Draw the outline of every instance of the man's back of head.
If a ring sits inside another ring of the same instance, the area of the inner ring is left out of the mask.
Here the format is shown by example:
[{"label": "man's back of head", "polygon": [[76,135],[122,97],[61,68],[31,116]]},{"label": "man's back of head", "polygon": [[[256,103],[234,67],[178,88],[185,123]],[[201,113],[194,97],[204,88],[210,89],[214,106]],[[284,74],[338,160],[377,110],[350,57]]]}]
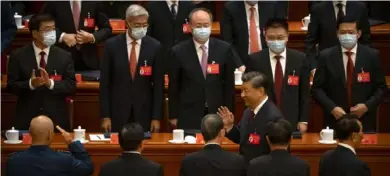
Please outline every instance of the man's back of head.
[{"label": "man's back of head", "polygon": [[290,143],[293,130],[292,126],[287,120],[283,119],[278,119],[268,123],[266,131],[266,137],[271,149],[271,150],[282,149],[287,149],[289,144]]},{"label": "man's back of head", "polygon": [[354,148],[358,147],[362,139],[363,131],[362,133],[363,129],[361,122],[357,119],[359,118],[354,114],[345,114],[337,121],[335,129],[335,132],[338,138],[341,143],[345,143],[353,147]]},{"label": "man's back of head", "polygon": [[52,121],[49,117],[41,115],[36,117],[31,120],[30,125],[29,131],[32,138],[32,145],[49,145],[51,142],[52,137],[54,134],[54,126]]},{"label": "man's back of head", "polygon": [[119,143],[123,151],[136,151],[141,152],[142,150],[142,142],[144,138],[144,131],[142,127],[139,123],[134,122],[126,125],[125,125],[119,133]]},{"label": "man's back of head", "polygon": [[203,119],[201,123],[201,131],[203,136],[206,143],[213,142],[220,144],[225,134],[224,130],[224,124],[220,116],[216,114],[207,114]]}]

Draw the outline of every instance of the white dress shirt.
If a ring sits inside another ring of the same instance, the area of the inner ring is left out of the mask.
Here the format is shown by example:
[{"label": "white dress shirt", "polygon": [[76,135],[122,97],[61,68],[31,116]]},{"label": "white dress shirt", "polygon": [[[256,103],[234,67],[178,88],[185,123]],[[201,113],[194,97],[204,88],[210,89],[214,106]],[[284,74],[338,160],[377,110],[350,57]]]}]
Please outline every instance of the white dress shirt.
[{"label": "white dress shirt", "polygon": [[128,153],[137,154],[141,155],[141,153],[137,151],[125,151],[122,153]]},{"label": "white dress shirt", "polygon": [[344,6],[342,8],[345,16],[346,14],[346,6],[347,2],[346,0],[343,0],[339,1],[333,1],[333,5],[335,13],[335,16],[337,20],[337,16],[339,9],[337,5],[339,3],[340,3]]},{"label": "white dress shirt", "polygon": [[203,146],[212,145],[221,145],[219,143],[213,142],[209,142],[211,143],[207,143]]},{"label": "white dress shirt", "polygon": [[[202,59],[202,57],[203,51],[200,47],[203,45],[197,42],[198,41],[193,40],[194,42],[195,47],[198,57],[198,59],[201,65]],[[208,57],[209,44],[209,40],[207,40],[204,45],[206,48],[206,52]]]},{"label": "white dress shirt", "polygon": [[258,10],[258,4],[256,4],[253,6],[250,5],[244,2],[245,6],[247,19],[248,31],[248,55],[250,52],[250,20],[251,12],[250,8],[253,7],[255,8],[254,13],[255,20],[256,24],[257,34],[258,32],[258,38],[259,48],[262,49],[261,36],[259,17]]},{"label": "white dress shirt", "polygon": [[[276,58],[274,57],[278,55],[274,53],[269,49],[270,60],[273,77],[274,82],[275,80],[275,69],[277,62]],[[286,61],[286,49],[280,54],[279,55],[281,56],[280,61],[282,68],[283,76],[285,75]]]},{"label": "white dress shirt", "polygon": [[[45,53],[44,59],[47,66],[48,61],[48,57],[50,49],[50,47],[45,48],[42,50],[36,46],[34,42],[32,42],[33,47],[35,56],[36,58],[37,68],[39,68],[40,67],[41,55],[40,56],[41,51],[45,52]],[[32,85],[32,81],[30,78],[29,82],[29,86],[31,90],[35,90],[35,89]],[[50,79],[51,83],[51,86],[49,88],[51,91],[54,87],[54,83],[53,79]]]},{"label": "white dress shirt", "polygon": [[[127,50],[128,52],[128,59],[130,62],[130,56],[132,48],[132,44],[131,44],[133,40],[133,39],[129,37],[129,34],[127,30],[126,35]],[[136,59],[137,63],[138,63],[141,43],[142,43],[142,39],[138,39],[140,40],[136,40],[136,44],[137,43],[135,47],[136,57]]]},{"label": "white dress shirt", "polygon": [[253,110],[253,112],[255,115],[256,116],[258,112],[259,112],[261,108],[265,103],[268,99],[268,96],[266,96],[264,100]]},{"label": "white dress shirt", "polygon": [[[348,50],[342,47],[343,65],[344,63],[345,77],[347,81],[347,71],[348,57],[346,53],[344,53],[348,51]],[[355,47],[350,50],[351,54],[351,58],[353,62],[353,65],[355,65],[356,59],[357,45],[356,43]]]},{"label": "white dress shirt", "polygon": [[173,3],[174,1],[176,5],[174,6],[176,13],[177,16],[178,12],[178,5],[179,5],[178,1],[172,0],[167,0],[167,4],[170,11],[171,13],[171,6]]},{"label": "white dress shirt", "polygon": [[356,153],[355,149],[351,146],[347,144],[343,143],[339,143],[338,145],[342,146],[349,149],[356,155]]}]

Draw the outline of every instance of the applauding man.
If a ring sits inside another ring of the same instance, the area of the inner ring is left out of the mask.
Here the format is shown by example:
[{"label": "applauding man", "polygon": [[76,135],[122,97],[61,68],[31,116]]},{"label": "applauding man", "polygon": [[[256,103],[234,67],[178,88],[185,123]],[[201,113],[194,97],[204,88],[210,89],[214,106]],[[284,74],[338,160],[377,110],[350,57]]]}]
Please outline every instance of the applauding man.
[{"label": "applauding man", "polygon": [[55,24],[53,18],[49,15],[43,14],[39,14],[30,18],[29,26],[33,38],[33,42],[24,47],[15,50],[11,53],[9,64],[7,90],[18,97],[15,116],[13,119],[14,126],[19,129],[27,129],[32,118],[41,114],[46,115],[54,121],[54,123],[60,125],[66,129],[69,129],[69,117],[65,101],[66,97],[74,92],[76,86],[74,69],[70,53],[53,45],[56,41]]}]

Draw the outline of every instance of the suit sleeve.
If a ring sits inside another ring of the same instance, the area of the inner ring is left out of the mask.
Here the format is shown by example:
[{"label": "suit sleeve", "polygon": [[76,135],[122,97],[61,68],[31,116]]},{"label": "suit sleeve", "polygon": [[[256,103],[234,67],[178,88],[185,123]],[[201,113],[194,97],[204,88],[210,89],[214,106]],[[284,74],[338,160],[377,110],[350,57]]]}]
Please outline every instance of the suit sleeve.
[{"label": "suit sleeve", "polygon": [[174,119],[178,118],[179,112],[179,99],[180,73],[180,62],[175,53],[177,51],[172,50],[171,55],[172,62],[170,64],[170,68],[168,72],[169,78],[168,94],[169,100],[169,117],[170,119]]},{"label": "suit sleeve", "polygon": [[12,10],[10,4],[10,2],[6,1],[2,1],[1,4],[2,7],[1,8],[3,12],[1,13],[2,15],[2,24],[1,39],[1,52],[3,52],[11,43],[14,38],[17,29],[14,18],[13,17]]},{"label": "suit sleeve", "polygon": [[103,5],[101,2],[97,2],[96,7],[97,8],[95,12],[96,12],[96,23],[98,27],[98,30],[93,33],[93,35],[95,39],[95,43],[99,43],[108,38],[112,33],[112,29],[110,24],[109,19],[105,13],[103,13]]},{"label": "suit sleeve", "polygon": [[311,88],[311,92],[313,97],[323,108],[325,112],[330,113],[336,106],[336,104],[328,97],[324,91],[327,85],[328,86],[333,86],[328,84],[327,83],[327,74],[328,76],[326,65],[326,60],[327,58],[322,56],[321,52],[318,61],[318,67],[315,74],[312,87]]},{"label": "suit sleeve", "polygon": [[100,105],[100,114],[102,118],[110,117],[111,115],[110,106],[111,108],[111,102],[109,94],[110,90],[111,74],[111,55],[110,51],[111,49],[110,45],[112,45],[108,42],[105,42],[103,56],[101,63],[100,88],[99,86],[100,91],[99,95]]},{"label": "suit sleeve", "polygon": [[180,169],[179,174],[181,176],[185,176],[190,175],[191,171],[189,171],[190,167],[189,166],[191,165],[186,157],[185,156],[183,160],[182,160]]},{"label": "suit sleeve", "polygon": [[164,69],[162,49],[161,45],[159,44],[156,51],[154,60],[152,73],[153,77],[153,115],[152,119],[155,120],[161,120],[163,115],[164,92]]},{"label": "suit sleeve", "polygon": [[23,79],[21,74],[20,76],[21,71],[20,64],[20,55],[14,52],[18,50],[15,50],[15,51],[11,53],[9,60],[8,69],[7,87],[6,87],[9,92],[15,95],[18,95],[24,92],[27,92],[32,91],[29,86],[29,79]]},{"label": "suit sleeve", "polygon": [[[57,11],[55,1],[46,1],[43,6],[41,10],[42,13],[50,14],[54,19],[56,19]],[[56,28],[56,39],[57,37],[56,41],[59,42],[61,35],[64,32],[58,28]]]},{"label": "suit sleeve", "polygon": [[157,176],[164,176],[164,171],[162,166],[160,165],[158,169],[158,171]]},{"label": "suit sleeve", "polygon": [[303,62],[302,65],[300,72],[299,85],[299,118],[298,122],[308,122],[309,110],[309,105],[310,105],[309,101],[310,97],[309,98],[310,92],[310,88],[309,65],[305,56],[303,55],[304,58],[302,62]]},{"label": "suit sleeve", "polygon": [[371,58],[372,60],[373,69],[372,71],[373,73],[371,77],[371,81],[372,81],[375,87],[375,91],[373,91],[373,93],[366,102],[364,102],[368,109],[374,112],[379,103],[386,89],[387,88],[385,79],[385,75],[380,65],[380,57],[378,52],[375,52],[375,56]]},{"label": "suit sleeve", "polygon": [[93,173],[94,169],[94,167],[92,161],[87,152],[84,148],[82,144],[78,141],[72,143],[68,145],[70,152],[71,152],[73,157],[74,157],[72,161],[72,168],[74,175],[89,175]]},{"label": "suit sleeve", "polygon": [[232,64],[232,60],[236,57],[233,53],[233,49],[231,48],[229,49],[230,54],[229,54],[232,59],[229,59],[230,60],[226,62],[226,68],[224,77],[225,83],[224,90],[225,102],[225,106],[229,108],[229,109],[233,109],[234,97],[235,93],[234,74],[234,69],[235,67],[233,62]]},{"label": "suit sleeve", "polygon": [[62,76],[64,78],[60,81],[54,81],[54,86],[52,92],[55,94],[61,94],[70,95],[74,93],[76,89],[75,74],[75,70],[73,65],[73,61],[70,53],[66,52],[67,53],[62,56],[65,57],[66,63],[66,70]]},{"label": "suit sleeve", "polygon": [[308,28],[307,34],[304,40],[305,50],[305,52],[310,63],[310,70],[315,69],[317,66],[317,57],[316,59],[317,53],[317,45],[319,41],[319,37],[320,23],[319,23],[321,19],[319,19],[319,14],[318,16],[317,11],[313,10],[311,14],[310,21]]},{"label": "suit sleeve", "polygon": [[240,129],[241,123],[237,125],[234,125],[232,129],[227,133],[226,132],[226,137],[235,143],[238,144],[240,143]]},{"label": "suit sleeve", "polygon": [[371,35],[370,26],[368,18],[368,10],[367,8],[363,6],[363,10],[362,15],[360,19],[361,33],[361,37],[359,39],[359,43],[370,47],[371,45]]},{"label": "suit sleeve", "polygon": [[363,163],[362,164],[354,167],[352,171],[346,173],[346,176],[370,176],[371,174],[369,167],[368,168],[367,164]]}]

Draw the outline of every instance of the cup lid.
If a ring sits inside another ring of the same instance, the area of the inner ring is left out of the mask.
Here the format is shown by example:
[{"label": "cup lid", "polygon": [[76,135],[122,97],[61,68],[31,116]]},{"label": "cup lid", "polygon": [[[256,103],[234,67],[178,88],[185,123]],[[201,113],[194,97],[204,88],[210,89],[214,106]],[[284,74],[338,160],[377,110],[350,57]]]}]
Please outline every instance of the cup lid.
[{"label": "cup lid", "polygon": [[20,15],[17,14],[19,13],[15,13],[14,16],[14,18],[22,18],[22,16]]},{"label": "cup lid", "polygon": [[7,130],[7,132],[18,132],[20,131],[16,130],[13,126],[10,130]]},{"label": "cup lid", "polygon": [[326,129],[321,130],[323,131],[328,132],[333,132],[333,129],[330,129],[327,125]]},{"label": "cup lid", "polygon": [[85,131],[85,129],[82,129],[81,126],[78,126],[78,129],[74,129],[74,131]]}]

